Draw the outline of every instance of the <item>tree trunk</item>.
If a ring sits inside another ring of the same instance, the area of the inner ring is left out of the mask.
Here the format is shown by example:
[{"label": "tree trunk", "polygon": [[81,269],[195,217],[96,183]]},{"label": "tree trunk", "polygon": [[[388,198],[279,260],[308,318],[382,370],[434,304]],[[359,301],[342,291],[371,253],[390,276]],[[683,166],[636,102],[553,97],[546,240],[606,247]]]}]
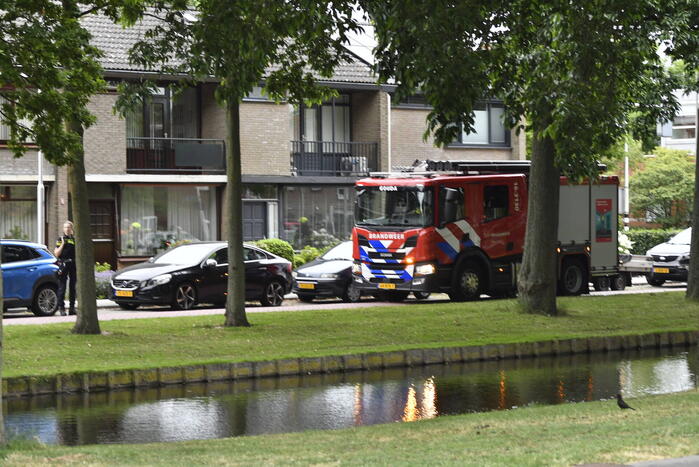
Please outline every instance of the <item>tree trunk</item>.
[{"label": "tree trunk", "polygon": [[226,218],[228,238],[228,272],[227,295],[225,318],[225,326],[250,326],[245,312],[245,270],[243,252],[241,164],[240,131],[239,105],[237,101],[226,101],[226,154],[227,176],[226,196],[228,212]]},{"label": "tree trunk", "polygon": [[535,133],[533,141],[531,170],[529,178],[527,223],[522,266],[518,278],[519,301],[525,312],[556,316],[557,263],[556,246],[557,241],[560,176],[554,160],[555,152],[552,140]]},{"label": "tree trunk", "polygon": [[2,378],[3,356],[3,328],[2,323],[4,316],[4,304],[3,298],[4,294],[3,275],[1,271],[2,259],[2,247],[0,244],[0,447],[6,444],[4,429],[4,423],[2,405]]},{"label": "tree trunk", "polygon": [[[68,166],[68,185],[72,203],[73,218],[75,234],[75,240],[77,280],[77,317],[72,332],[78,334],[101,334],[97,312],[94,267],[94,254],[92,240],[87,189],[87,184],[85,180],[84,151],[82,147],[78,154],[74,154],[74,162]],[[75,121],[69,121],[68,126],[69,130],[79,135],[82,141],[83,133],[83,127]]]},{"label": "tree trunk", "polygon": [[692,230],[690,250],[690,262],[688,268],[688,280],[687,285],[686,298],[693,301],[699,301],[699,259],[699,230],[697,227],[699,224],[699,163],[696,162],[699,160],[699,106],[697,106],[695,120],[697,130],[695,134],[695,185],[692,218]]}]

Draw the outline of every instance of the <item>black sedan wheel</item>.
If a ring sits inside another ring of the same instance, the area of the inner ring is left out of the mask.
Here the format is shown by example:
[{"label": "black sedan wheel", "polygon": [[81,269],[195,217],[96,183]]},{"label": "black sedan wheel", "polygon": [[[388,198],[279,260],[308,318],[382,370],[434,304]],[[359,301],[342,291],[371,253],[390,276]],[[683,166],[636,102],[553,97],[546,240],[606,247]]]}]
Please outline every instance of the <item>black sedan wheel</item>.
[{"label": "black sedan wheel", "polygon": [[305,295],[299,294],[298,297],[299,301],[306,303],[310,303],[313,302],[314,298],[314,296],[312,295]]},{"label": "black sedan wheel", "polygon": [[284,285],[278,281],[275,280],[271,281],[265,286],[263,294],[260,300],[263,306],[279,306],[282,304],[284,297]]},{"label": "black sedan wheel", "polygon": [[193,285],[189,283],[183,283],[178,285],[175,291],[173,301],[173,308],[179,310],[187,310],[191,309],[196,305],[197,299],[197,292]]}]

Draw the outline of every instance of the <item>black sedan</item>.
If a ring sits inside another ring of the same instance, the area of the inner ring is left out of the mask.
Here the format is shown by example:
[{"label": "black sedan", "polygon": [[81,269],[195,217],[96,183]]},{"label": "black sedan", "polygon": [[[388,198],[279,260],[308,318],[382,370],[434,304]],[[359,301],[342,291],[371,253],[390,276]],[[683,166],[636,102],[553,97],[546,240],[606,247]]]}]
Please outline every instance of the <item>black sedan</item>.
[{"label": "black sedan", "polygon": [[[142,305],[170,305],[173,309],[187,310],[202,302],[223,306],[226,302],[228,267],[227,242],[201,242],[182,245],[169,250],[151,259],[147,262],[131,266],[117,272],[112,279],[112,299],[123,309],[135,309]],[[244,250],[246,282],[246,300],[259,300],[264,306],[280,306],[292,283],[291,263],[285,259],[253,246],[245,245]]]},{"label": "black sedan", "polygon": [[340,297],[344,302],[357,302],[361,297],[360,291],[353,284],[351,271],[352,263],[352,242],[348,241],[339,244],[320,257],[298,268],[295,273],[295,280],[293,291],[301,301],[310,302],[316,298]]}]

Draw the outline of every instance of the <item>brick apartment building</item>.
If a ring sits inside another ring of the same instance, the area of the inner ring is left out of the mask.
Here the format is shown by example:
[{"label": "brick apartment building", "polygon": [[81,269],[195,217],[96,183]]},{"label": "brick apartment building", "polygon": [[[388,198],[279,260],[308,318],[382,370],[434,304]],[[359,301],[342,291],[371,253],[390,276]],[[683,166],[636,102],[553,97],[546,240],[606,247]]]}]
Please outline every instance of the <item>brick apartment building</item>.
[{"label": "brick apartment building", "polygon": [[[359,58],[338,68],[332,79],[324,82],[338,91],[339,96],[321,105],[300,108],[268,101],[257,87],[241,105],[241,138],[243,181],[244,234],[246,239],[283,238],[297,247],[348,238],[353,224],[354,181],[372,171],[388,171],[391,167],[409,165],[416,159],[524,159],[525,150],[524,136],[505,129],[501,124],[502,103],[485,101],[476,112],[476,134],[464,135],[444,150],[422,140],[428,108],[418,96],[400,104],[391,104],[392,87],[378,85],[368,63]],[[203,82],[177,96],[170,95],[165,77],[158,92],[123,119],[112,111],[117,98],[115,85],[119,81],[152,76],[154,72],[129,64],[126,52],[150,25],[148,21],[126,30],[101,17],[89,17],[84,22],[93,35],[93,42],[104,51],[102,63],[108,90],[92,99],[90,106],[98,121],[85,132],[85,162],[96,260],[121,266],[149,258],[168,242],[184,240],[216,240],[225,238],[223,196],[226,185],[224,146],[225,114],[214,100],[215,82]],[[16,159],[1,145],[8,129],[0,126],[0,237],[37,239],[37,150],[30,150],[24,158]],[[71,217],[66,170],[43,162],[43,181],[45,185],[45,237],[49,243],[60,233],[62,221]]]}]

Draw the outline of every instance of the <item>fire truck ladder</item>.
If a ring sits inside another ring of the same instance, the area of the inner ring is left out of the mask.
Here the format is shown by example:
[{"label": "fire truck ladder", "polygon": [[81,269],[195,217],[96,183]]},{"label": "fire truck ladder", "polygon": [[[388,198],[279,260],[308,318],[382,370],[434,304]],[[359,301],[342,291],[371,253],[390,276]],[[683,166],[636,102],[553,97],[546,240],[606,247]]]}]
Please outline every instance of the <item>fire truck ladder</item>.
[{"label": "fire truck ladder", "polygon": [[[395,176],[399,177],[441,175],[468,175],[491,174],[529,174],[531,166],[531,161],[526,160],[416,160],[412,166],[396,167],[394,172],[378,172],[369,174],[373,177],[388,177]],[[605,164],[598,163],[598,169],[600,173],[604,172],[607,168]]]}]

